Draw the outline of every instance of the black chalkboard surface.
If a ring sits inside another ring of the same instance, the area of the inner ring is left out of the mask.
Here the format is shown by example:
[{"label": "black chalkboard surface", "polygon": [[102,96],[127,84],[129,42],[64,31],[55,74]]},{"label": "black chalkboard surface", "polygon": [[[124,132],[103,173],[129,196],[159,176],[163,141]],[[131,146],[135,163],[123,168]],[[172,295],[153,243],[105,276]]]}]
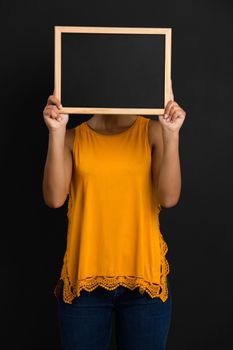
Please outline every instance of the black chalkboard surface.
[{"label": "black chalkboard surface", "polygon": [[92,113],[123,114],[162,114],[169,98],[171,73],[171,28],[127,28],[105,27],[67,27],[55,26],[55,94],[61,101],[63,108],[60,113],[88,114]]}]

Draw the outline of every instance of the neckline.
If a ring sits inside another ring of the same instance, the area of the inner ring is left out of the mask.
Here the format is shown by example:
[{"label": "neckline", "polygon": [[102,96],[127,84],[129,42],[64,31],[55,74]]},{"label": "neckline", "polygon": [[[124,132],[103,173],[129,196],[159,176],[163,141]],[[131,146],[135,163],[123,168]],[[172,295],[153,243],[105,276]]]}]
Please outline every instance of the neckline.
[{"label": "neckline", "polygon": [[92,129],[90,125],[89,126],[86,120],[84,123],[84,124],[88,130],[89,130],[95,134],[99,136],[110,137],[114,137],[119,136],[128,132],[133,129],[141,117],[139,114],[138,116],[134,122],[130,125],[130,127],[125,130],[124,130],[121,132],[114,134],[104,134],[100,133],[93,129]]}]

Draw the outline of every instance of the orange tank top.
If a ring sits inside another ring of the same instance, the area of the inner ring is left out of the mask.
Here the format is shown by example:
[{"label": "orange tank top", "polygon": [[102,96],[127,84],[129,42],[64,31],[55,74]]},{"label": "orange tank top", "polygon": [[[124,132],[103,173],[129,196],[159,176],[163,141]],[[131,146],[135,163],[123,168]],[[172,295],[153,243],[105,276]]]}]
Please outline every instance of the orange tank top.
[{"label": "orange tank top", "polygon": [[169,272],[169,265],[165,256],[168,250],[167,245],[160,230],[159,213],[162,208],[154,194],[151,171],[151,153],[148,135],[149,118],[139,116],[127,130],[111,136],[94,131],[85,121],[74,128],[75,134],[73,148],[73,171],[70,185],[67,218],[68,216],[67,244],[60,276],[53,292],[58,299],[59,282],[63,281],[63,301],[70,304],[75,297],[79,297],[81,290],[92,291],[99,285],[111,291],[121,284],[131,290],[138,287],[141,294],[146,291],[152,298],[159,297],[163,302],[168,298],[168,292],[166,276]]}]

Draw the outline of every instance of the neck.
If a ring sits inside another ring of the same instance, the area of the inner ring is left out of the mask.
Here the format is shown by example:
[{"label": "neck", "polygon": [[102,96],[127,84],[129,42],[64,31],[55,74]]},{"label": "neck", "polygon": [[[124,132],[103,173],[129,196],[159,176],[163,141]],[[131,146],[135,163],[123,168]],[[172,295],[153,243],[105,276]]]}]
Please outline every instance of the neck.
[{"label": "neck", "polygon": [[137,119],[137,115],[133,115],[115,114],[97,114],[92,117],[100,124],[100,125],[107,129],[111,129],[119,127],[126,127]]}]

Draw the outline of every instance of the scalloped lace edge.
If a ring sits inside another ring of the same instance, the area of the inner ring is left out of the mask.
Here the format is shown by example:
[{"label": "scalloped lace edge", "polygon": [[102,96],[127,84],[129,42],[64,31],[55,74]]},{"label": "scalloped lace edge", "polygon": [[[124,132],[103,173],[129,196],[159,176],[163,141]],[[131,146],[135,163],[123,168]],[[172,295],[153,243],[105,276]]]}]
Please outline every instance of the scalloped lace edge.
[{"label": "scalloped lace edge", "polygon": [[68,277],[66,262],[67,253],[66,251],[60,278],[59,279],[54,289],[54,293],[57,299],[59,298],[59,294],[61,289],[61,281],[65,282],[64,283],[63,292],[63,301],[66,303],[72,304],[72,300],[77,296],[78,298],[82,289],[84,289],[89,292],[92,291],[99,286],[101,286],[108,290],[114,290],[117,286],[122,285],[132,290],[139,287],[139,291],[142,295],[146,291],[152,298],[159,297],[163,302],[167,300],[168,296],[168,290],[166,278],[170,271],[169,264],[165,256],[168,250],[168,247],[160,231],[160,242],[162,255],[161,258],[161,271],[160,284],[155,284],[145,280],[144,278],[131,276],[100,276],[88,277],[84,279],[78,281],[78,288],[76,284],[72,285]]}]

